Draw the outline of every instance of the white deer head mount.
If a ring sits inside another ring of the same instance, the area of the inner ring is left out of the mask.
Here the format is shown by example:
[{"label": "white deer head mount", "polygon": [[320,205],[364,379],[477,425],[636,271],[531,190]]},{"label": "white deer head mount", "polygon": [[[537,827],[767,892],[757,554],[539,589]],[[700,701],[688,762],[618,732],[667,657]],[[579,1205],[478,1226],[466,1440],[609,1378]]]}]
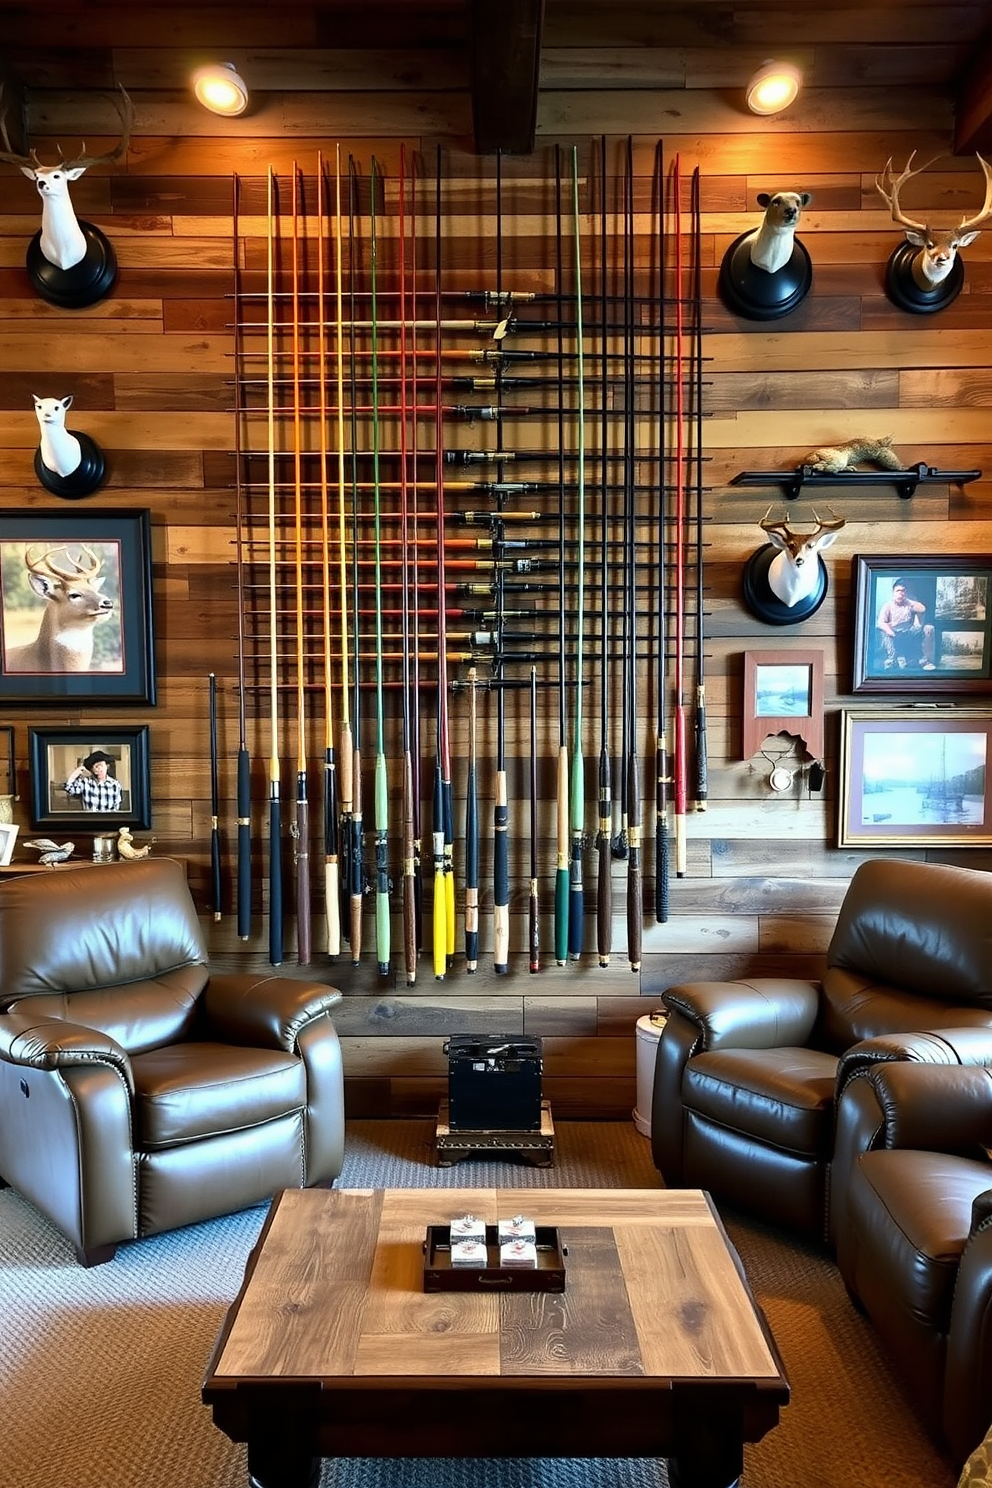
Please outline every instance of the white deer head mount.
[{"label": "white deer head mount", "polygon": [[820,553],[835,541],[846,520],[833,514],[832,520],[822,521],[814,510],[815,529],[811,534],[793,530],[788,521],[770,521],[770,506],[759,525],[770,541],[751,555],[745,570],[744,595],[749,609],[760,619],[772,624],[796,623],[811,616],[822,603],[827,591],[827,572]]},{"label": "white deer head mount", "polygon": [[34,466],[37,477],[45,488],[62,497],[76,498],[88,495],[98,487],[105,475],[105,460],[102,452],[91,437],[80,431],[71,431],[66,428],[66,413],[74,401],[71,394],[61,398],[35,396],[34,405],[40,428],[40,444],[35,456]]},{"label": "white deer head mount", "polygon": [[890,257],[886,278],[886,291],[896,304],[915,313],[925,313],[944,308],[957,296],[963,284],[964,272],[959,250],[971,244],[992,216],[992,168],[980,155],[976,155],[985,177],[985,198],[982,210],[971,216],[963,216],[957,224],[943,226],[909,217],[900,205],[900,191],[907,181],[923,173],[927,166],[912,169],[914,150],[901,173],[894,175],[891,156],[875,184],[889,208],[893,221],[905,229],[906,240]]},{"label": "white deer head mount", "polygon": [[0,152],[0,160],[17,165],[25,176],[35,181],[42,203],[42,225],[28,252],[28,271],[38,292],[55,303],[73,308],[92,303],[108,291],[116,275],[116,259],[104,235],[90,223],[77,221],[68,187],[94,165],[118,163],[126,155],[135,111],[123,86],[114,98],[123,131],[116,147],[101,155],[87,156],[85,142],[77,156],[67,160],[59,147],[59,161],[45,165],[34,148],[25,154],[12,150],[0,88],[0,135],[4,148]]}]

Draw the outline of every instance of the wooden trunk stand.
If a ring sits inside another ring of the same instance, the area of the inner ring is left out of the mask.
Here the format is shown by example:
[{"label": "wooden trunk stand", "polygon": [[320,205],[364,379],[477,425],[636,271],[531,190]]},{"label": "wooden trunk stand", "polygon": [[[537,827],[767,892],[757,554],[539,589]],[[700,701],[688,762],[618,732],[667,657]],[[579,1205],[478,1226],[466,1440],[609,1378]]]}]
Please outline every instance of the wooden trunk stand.
[{"label": "wooden trunk stand", "polygon": [[548,1167],[554,1163],[554,1130],[549,1101],[541,1100],[541,1124],[539,1132],[507,1129],[472,1130],[452,1129],[448,1122],[448,1104],[445,1100],[440,1103],[436,1135],[438,1167],[449,1167],[472,1152],[491,1151],[518,1153],[531,1159],[535,1166]]}]

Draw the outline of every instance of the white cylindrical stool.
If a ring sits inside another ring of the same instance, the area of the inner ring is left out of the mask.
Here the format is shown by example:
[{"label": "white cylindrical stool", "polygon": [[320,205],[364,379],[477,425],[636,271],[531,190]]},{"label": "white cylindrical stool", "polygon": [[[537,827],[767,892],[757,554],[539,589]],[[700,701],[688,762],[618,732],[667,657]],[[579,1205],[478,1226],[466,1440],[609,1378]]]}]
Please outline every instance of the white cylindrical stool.
[{"label": "white cylindrical stool", "polygon": [[659,1011],[638,1018],[635,1026],[636,1046],[636,1104],[632,1115],[638,1133],[649,1137],[651,1133],[651,1117],[655,1064],[658,1043],[666,1021],[666,1013]]}]

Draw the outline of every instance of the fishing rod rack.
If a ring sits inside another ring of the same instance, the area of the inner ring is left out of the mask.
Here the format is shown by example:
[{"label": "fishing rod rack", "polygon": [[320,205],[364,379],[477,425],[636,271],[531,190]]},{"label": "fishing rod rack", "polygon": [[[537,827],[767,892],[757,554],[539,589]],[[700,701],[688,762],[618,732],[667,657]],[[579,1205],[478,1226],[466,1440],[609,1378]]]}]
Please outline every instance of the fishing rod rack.
[{"label": "fishing rod rack", "polygon": [[[326,157],[264,180],[234,179],[238,648],[240,705],[262,753],[311,761],[311,795],[319,799],[321,740],[347,716],[369,767],[373,740],[395,771],[413,733],[417,804],[430,795],[426,759],[441,731],[439,689],[452,701],[457,780],[465,780],[467,693],[478,697],[480,746],[500,753],[507,746],[516,769],[537,752],[542,783],[551,771],[561,723],[580,747],[608,751],[623,779],[610,822],[614,857],[627,857],[627,759],[654,757],[656,718],[682,702],[670,695],[676,604],[681,607],[681,643],[701,681],[703,645],[702,395],[697,215],[674,281],[671,192],[687,193],[665,170],[660,141],[650,171],[607,170],[607,144],[592,141],[572,184],[556,151],[554,175],[503,180],[503,161],[488,180],[448,176],[442,163],[401,157],[399,168]],[[554,856],[540,803],[514,805],[515,830],[541,836],[541,857]],[[589,819],[580,850],[596,842],[595,762],[583,767]],[[399,914],[399,838],[389,844],[391,908]],[[545,699],[534,740],[526,717],[528,687]],[[514,884],[530,877],[517,846],[509,869]],[[282,841],[264,844],[268,857],[289,852]],[[681,336],[694,337],[695,355],[682,356]],[[491,782],[479,765],[483,798],[492,800]],[[425,877],[431,848],[423,830]]]}]

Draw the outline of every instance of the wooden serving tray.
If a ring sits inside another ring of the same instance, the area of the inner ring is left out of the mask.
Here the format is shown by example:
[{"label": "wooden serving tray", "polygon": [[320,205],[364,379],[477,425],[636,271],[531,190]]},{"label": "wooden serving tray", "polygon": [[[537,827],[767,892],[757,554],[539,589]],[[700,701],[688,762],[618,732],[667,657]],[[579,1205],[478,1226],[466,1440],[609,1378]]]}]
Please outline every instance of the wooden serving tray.
[{"label": "wooden serving tray", "polygon": [[424,1248],[424,1277],[423,1288],[425,1292],[452,1291],[565,1291],[565,1248],[562,1244],[558,1227],[537,1225],[535,1230],[537,1258],[537,1267],[501,1267],[497,1225],[486,1225],[488,1264],[484,1267],[454,1266],[450,1261],[450,1226],[428,1226]]}]

